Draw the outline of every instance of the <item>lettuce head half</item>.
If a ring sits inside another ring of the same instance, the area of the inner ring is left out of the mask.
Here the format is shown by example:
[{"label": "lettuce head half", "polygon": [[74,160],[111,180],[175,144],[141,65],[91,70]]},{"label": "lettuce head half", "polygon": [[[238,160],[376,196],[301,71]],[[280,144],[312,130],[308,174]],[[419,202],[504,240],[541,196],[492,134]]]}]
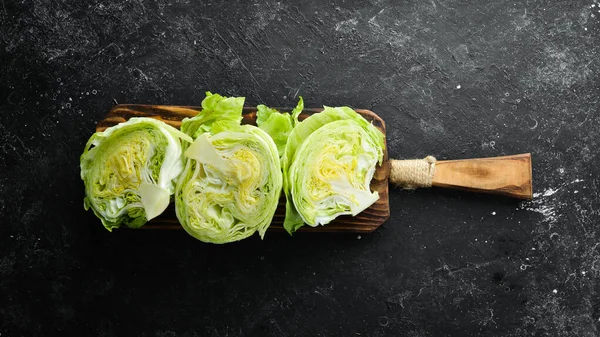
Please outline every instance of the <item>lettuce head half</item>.
[{"label": "lettuce head half", "polygon": [[194,137],[193,143],[185,150],[186,164],[183,172],[178,181],[175,194],[176,214],[184,229],[192,236],[201,241],[219,244],[242,240],[257,232],[262,238],[271,222],[277,207],[282,188],[283,179],[277,146],[267,132],[251,125],[241,125],[244,97],[224,97],[209,92],[202,104],[203,109],[197,116],[183,120],[181,130]]},{"label": "lettuce head half", "polygon": [[122,225],[132,228],[139,228],[148,221],[162,213],[167,207],[174,191],[176,181],[184,167],[181,140],[192,142],[190,137],[163,122],[150,118],[130,118],[128,121],[111,127],[102,132],[96,132],[90,137],[80,158],[81,177],[85,185],[84,206],[86,210],[91,209],[109,231]]},{"label": "lettuce head half", "polygon": [[370,192],[370,183],[377,165],[382,163],[385,140],[384,135],[370,123],[349,107],[324,107],[324,111],[312,115],[296,125],[290,133],[282,158],[282,166],[284,177],[284,190],[286,197],[286,215],[283,227],[291,234],[305,224],[314,227],[327,224],[340,215],[348,214],[354,216],[370,206],[379,199],[378,192]]}]

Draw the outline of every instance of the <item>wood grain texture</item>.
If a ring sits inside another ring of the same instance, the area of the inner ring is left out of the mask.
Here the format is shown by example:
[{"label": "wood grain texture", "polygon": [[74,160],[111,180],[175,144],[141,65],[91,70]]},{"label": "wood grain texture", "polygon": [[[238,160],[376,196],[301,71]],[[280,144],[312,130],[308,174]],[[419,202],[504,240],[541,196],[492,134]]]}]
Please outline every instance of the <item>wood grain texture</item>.
[{"label": "wood grain texture", "polygon": [[[343,232],[366,233],[372,232],[388,219],[390,214],[388,188],[389,166],[387,148],[384,148],[384,161],[382,165],[377,167],[371,183],[371,190],[378,192],[380,197],[378,201],[355,217],[349,216],[341,216],[325,226],[314,227],[304,226],[298,230],[304,232]],[[119,123],[124,122],[133,117],[148,117],[163,121],[172,126],[179,128],[183,119],[197,115],[201,108],[197,106],[172,106],[129,104],[116,105],[97,125],[95,131],[102,131]],[[175,213],[174,206],[172,202],[165,212],[142,227],[144,229],[165,229],[182,230]],[[282,195],[276,212],[269,230],[277,232],[284,232],[282,225],[285,214],[285,197]],[[384,121],[372,111],[360,109],[354,109],[385,135],[386,130]],[[256,109],[252,107],[244,107],[242,124],[256,125]],[[315,109],[304,109],[298,119],[303,120],[323,110],[315,107]]]},{"label": "wood grain texture", "polygon": [[433,186],[491,194],[502,195],[515,198],[524,199],[531,199],[533,195],[532,190],[532,177],[531,154],[528,153],[509,156],[445,161],[437,161],[432,183]]}]

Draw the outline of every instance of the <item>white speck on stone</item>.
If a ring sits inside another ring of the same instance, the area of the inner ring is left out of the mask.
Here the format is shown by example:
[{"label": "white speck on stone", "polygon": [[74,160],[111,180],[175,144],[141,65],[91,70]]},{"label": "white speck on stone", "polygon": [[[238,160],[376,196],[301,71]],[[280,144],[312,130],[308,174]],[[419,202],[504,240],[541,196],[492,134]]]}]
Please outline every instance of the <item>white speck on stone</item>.
[{"label": "white speck on stone", "polygon": [[461,85],[457,85],[456,88],[457,89],[461,89]]},{"label": "white speck on stone", "polygon": [[558,292],[557,288],[556,290],[555,288],[552,292],[555,294],[559,293]]},{"label": "white speck on stone", "polygon": [[361,235],[357,235],[357,239],[360,240],[362,238]]},{"label": "white speck on stone", "polygon": [[587,27],[583,29],[585,30],[586,31],[587,31]]},{"label": "white speck on stone", "polygon": [[551,188],[550,188],[546,190],[543,195],[544,197],[551,196],[557,192],[558,190],[559,189],[555,190]]},{"label": "white speck on stone", "polygon": [[582,271],[581,274],[585,276],[586,275],[586,271]]},{"label": "white speck on stone", "polygon": [[496,212],[494,211],[490,214],[495,215],[496,215]]},{"label": "white speck on stone", "polygon": [[576,190],[572,193],[576,194],[579,193],[579,192],[580,191]]}]

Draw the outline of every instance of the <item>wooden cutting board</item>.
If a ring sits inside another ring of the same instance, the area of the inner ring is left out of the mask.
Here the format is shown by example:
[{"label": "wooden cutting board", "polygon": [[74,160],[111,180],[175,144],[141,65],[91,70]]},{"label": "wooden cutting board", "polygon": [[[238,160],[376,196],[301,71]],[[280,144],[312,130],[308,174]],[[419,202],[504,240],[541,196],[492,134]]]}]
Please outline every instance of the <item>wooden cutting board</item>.
[{"label": "wooden cutting board", "polygon": [[[307,226],[300,227],[299,231],[342,232],[368,233],[373,231],[388,219],[390,214],[388,189],[389,163],[386,147],[384,151],[384,160],[383,165],[377,167],[371,184],[372,191],[378,191],[380,198],[373,205],[354,217],[348,215],[339,217],[326,226],[311,227]],[[202,107],[197,106],[173,106],[126,104],[121,104],[114,107],[95,127],[98,132],[134,117],[149,117],[157,119],[179,129],[183,118],[196,116]],[[164,213],[150,221],[141,228],[146,229],[182,229],[175,214],[174,203],[171,203]],[[270,227],[270,231],[284,231],[282,224],[285,216],[285,198],[282,192],[279,204]],[[384,121],[372,111],[360,109],[354,109],[385,135],[386,131]],[[256,125],[256,109],[252,107],[246,107],[243,111],[242,124]],[[318,109],[306,109],[299,115],[299,120],[303,120],[315,113],[322,111],[319,107]]]},{"label": "wooden cutting board", "polygon": [[[533,194],[531,157],[529,153],[499,157],[436,161],[429,186],[463,190],[472,192],[493,194],[522,199],[531,199]],[[366,233],[372,232],[387,220],[390,216],[388,183],[402,184],[403,180],[394,175],[390,178],[390,168],[402,167],[409,161],[390,160],[385,147],[383,164],[377,167],[370,186],[372,191],[378,191],[380,198],[373,205],[354,217],[348,215],[339,217],[328,225],[315,227],[303,226],[298,231],[321,232],[343,232]],[[104,119],[97,124],[96,131],[101,131],[134,117],[148,117],[158,119],[179,129],[183,118],[196,116],[202,108],[197,106],[171,106],[129,104],[115,106]],[[165,212],[142,227],[144,229],[182,229],[175,214],[174,204],[172,202]],[[285,214],[285,198],[283,192],[269,231],[284,231],[282,225]],[[361,109],[354,109],[385,135],[386,129],[384,121],[372,111]],[[246,107],[243,111],[242,123],[256,125],[256,108]],[[298,119],[303,120],[323,109],[304,109]]]}]

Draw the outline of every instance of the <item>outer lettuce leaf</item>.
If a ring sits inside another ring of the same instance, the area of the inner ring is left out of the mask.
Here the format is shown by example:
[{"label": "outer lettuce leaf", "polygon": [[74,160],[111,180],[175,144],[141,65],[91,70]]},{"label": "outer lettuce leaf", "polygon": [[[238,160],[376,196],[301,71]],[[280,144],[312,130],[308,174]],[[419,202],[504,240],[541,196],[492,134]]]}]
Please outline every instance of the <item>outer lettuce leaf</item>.
[{"label": "outer lettuce leaf", "polygon": [[242,113],[245,97],[224,97],[218,94],[213,94],[210,92],[206,92],[206,96],[202,103],[202,110],[199,114],[192,118],[185,118],[182,122],[181,131],[194,138],[205,132],[210,132],[215,124],[220,125],[220,128],[225,129],[230,126],[239,125],[242,119]]},{"label": "outer lettuce leaf", "polygon": [[191,138],[178,130],[162,122],[149,118],[131,118],[130,120],[94,134],[90,138],[80,158],[81,177],[84,182],[86,191],[84,206],[86,210],[91,208],[109,231],[122,225],[134,228],[141,227],[149,220],[161,214],[168,205],[170,197],[174,192],[176,180],[184,168],[181,139],[191,142]]},{"label": "outer lettuce leaf", "polygon": [[284,175],[284,191],[286,195],[286,217],[283,226],[291,234],[306,223],[311,226],[324,225],[343,214],[357,214],[375,202],[378,198],[377,193],[371,193],[369,186],[377,163],[381,164],[383,159],[384,135],[361,116],[348,107],[331,108],[326,106],[321,113],[315,114],[298,124],[290,134],[282,159],[282,167]]},{"label": "outer lettuce leaf", "polygon": [[304,104],[302,96],[300,96],[299,99],[299,101],[296,107],[292,110],[291,114],[293,121],[294,126],[299,122],[298,118],[301,113],[304,109]]},{"label": "outer lettuce leaf", "polygon": [[[282,173],[277,148],[271,137],[264,131],[252,125],[240,125],[243,103],[243,98],[221,98],[214,106],[203,111],[207,115],[184,120],[181,128],[196,138],[185,152],[187,159],[185,168],[177,184],[175,196],[177,217],[185,230],[200,241],[221,244],[236,241],[246,238],[257,232],[263,238],[277,207],[282,187]],[[225,101],[236,102],[235,107],[225,113],[217,106]],[[208,113],[219,115],[216,118]],[[209,121],[208,125],[203,121]]]},{"label": "outer lettuce leaf", "polygon": [[296,107],[292,111],[291,113],[282,113],[276,110],[263,105],[257,105],[257,125],[271,136],[275,143],[280,157],[282,157],[287,141],[292,130],[298,121],[298,116],[304,108],[303,98],[299,96],[299,101]]}]

